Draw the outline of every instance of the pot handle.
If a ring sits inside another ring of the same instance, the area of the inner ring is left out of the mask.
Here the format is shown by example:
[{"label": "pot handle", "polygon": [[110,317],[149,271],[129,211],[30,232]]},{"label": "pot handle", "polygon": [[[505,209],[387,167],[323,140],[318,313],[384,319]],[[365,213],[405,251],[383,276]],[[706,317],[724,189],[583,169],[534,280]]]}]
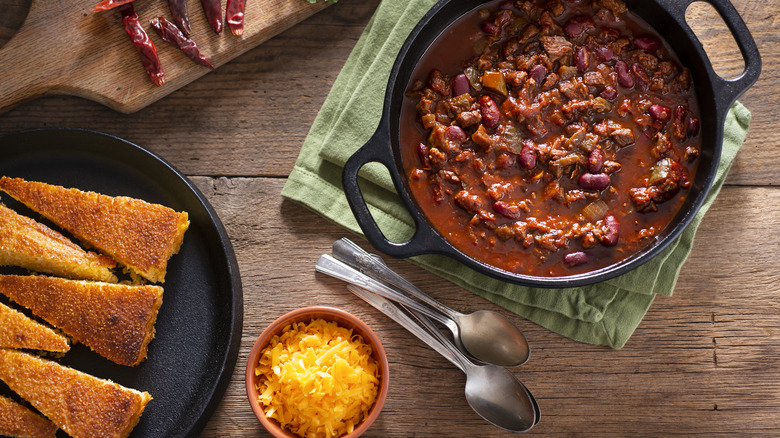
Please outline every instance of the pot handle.
[{"label": "pot handle", "polygon": [[[725,79],[721,77],[709,66],[716,100],[724,112],[728,110],[732,103],[758,79],[762,68],[762,60],[753,36],[737,11],[729,0],[702,0],[713,6],[727,26],[739,48],[745,63],[745,69],[739,76],[733,79]],[[663,0],[658,3],[679,21],[692,40],[699,41],[685,19],[685,13],[688,7],[697,0]]]},{"label": "pot handle", "polygon": [[[424,219],[420,219],[410,205],[411,201],[404,196],[404,188],[398,172],[393,172],[396,166],[388,146],[389,138],[389,130],[384,119],[370,140],[352,155],[345,164],[342,176],[342,184],[350,207],[360,227],[372,245],[378,250],[390,256],[404,258],[431,252],[447,252],[433,236],[435,232]],[[371,214],[358,183],[358,172],[362,167],[371,162],[379,162],[389,170],[395,187],[415,222],[415,231],[413,235],[408,241],[401,243],[392,242],[386,238]]]}]

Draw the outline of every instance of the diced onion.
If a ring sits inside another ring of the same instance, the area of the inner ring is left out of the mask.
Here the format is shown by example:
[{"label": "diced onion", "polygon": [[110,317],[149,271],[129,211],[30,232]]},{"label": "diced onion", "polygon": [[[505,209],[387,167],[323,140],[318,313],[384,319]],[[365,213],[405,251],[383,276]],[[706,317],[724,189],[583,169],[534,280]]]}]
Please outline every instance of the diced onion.
[{"label": "diced onion", "polygon": [[608,211],[608,206],[602,199],[598,199],[584,206],[581,213],[591,222],[595,222],[604,218]]}]

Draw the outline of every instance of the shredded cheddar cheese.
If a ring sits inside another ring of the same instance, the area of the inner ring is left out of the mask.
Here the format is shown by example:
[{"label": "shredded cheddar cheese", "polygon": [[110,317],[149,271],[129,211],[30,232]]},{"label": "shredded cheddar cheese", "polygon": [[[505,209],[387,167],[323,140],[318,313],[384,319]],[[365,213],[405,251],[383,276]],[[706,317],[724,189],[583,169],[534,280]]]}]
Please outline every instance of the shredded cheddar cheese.
[{"label": "shredded cheddar cheese", "polygon": [[377,398],[379,390],[379,368],[372,356],[371,347],[365,343],[359,335],[353,335],[352,331],[321,319],[315,319],[308,323],[300,322],[284,327],[281,335],[274,336],[261,355],[254,372],[260,379],[257,388],[266,416],[279,422],[283,428],[305,438],[337,437],[351,432],[365,417]]}]

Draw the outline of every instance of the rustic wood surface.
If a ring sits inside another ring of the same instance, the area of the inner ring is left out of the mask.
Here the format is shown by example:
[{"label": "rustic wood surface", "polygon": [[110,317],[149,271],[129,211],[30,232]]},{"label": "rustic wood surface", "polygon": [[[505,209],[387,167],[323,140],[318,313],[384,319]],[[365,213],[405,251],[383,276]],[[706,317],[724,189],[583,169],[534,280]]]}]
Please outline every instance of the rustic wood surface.
[{"label": "rustic wood surface", "polygon": [[[342,0],[136,114],[123,115],[94,102],[74,97],[47,97],[30,101],[0,115],[0,134],[30,128],[61,126],[93,129],[126,138],[159,154],[190,176],[216,208],[232,239],[240,265],[244,289],[244,327],[240,355],[227,393],[202,434],[206,437],[266,436],[246,402],[243,376],[247,354],[262,329],[281,314],[301,306],[326,304],[344,308],[368,322],[382,339],[390,358],[391,388],[385,410],[366,436],[379,437],[436,436],[500,436],[504,434],[472,413],[463,396],[464,375],[393,322],[352,296],[341,283],[314,272],[313,265],[320,254],[329,252],[331,243],[348,233],[295,203],[284,201],[279,195],[307,132],[328,91],[380,0]],[[619,351],[573,342],[518,317],[512,318],[525,332],[533,351],[531,360],[515,372],[537,396],[543,416],[531,435],[632,436],[702,435],[779,436],[780,427],[780,272],[778,268],[780,200],[780,146],[778,104],[780,97],[780,52],[777,25],[780,21],[780,3],[732,0],[756,39],[763,57],[763,72],[757,84],[739,99],[754,113],[750,130],[722,192],[702,222],[691,256],[683,268],[673,297],[658,297],[628,344]],[[717,70],[728,77],[740,73],[740,59],[708,6],[693,5],[688,18],[707,47]],[[464,312],[485,308],[503,310],[403,261],[390,259],[390,265],[438,299]],[[0,0],[0,43],[5,42],[21,22],[29,0]],[[24,78],[3,77],[3,82],[16,83]]]},{"label": "rustic wood surface", "polygon": [[[0,20],[21,21],[15,11],[21,9],[27,12],[23,25],[0,51],[0,77],[15,77],[14,81],[0,81],[0,112],[25,100],[47,94],[67,94],[95,100],[124,113],[135,112],[209,72],[209,68],[196,64],[177,48],[161,39],[148,24],[151,19],[160,16],[171,18],[167,1],[134,3],[136,12],[155,47],[164,70],[166,86],[158,87],[149,80],[126,33],[118,10],[92,12],[97,0],[70,0],[55,2],[44,0],[31,0],[27,2],[11,2],[11,14]],[[199,1],[189,0],[188,7],[192,29],[191,37],[216,68],[324,8],[326,4],[284,0],[257,0],[248,3],[245,12],[246,22],[241,36],[234,36],[222,18],[224,28],[218,36],[207,23]]]}]

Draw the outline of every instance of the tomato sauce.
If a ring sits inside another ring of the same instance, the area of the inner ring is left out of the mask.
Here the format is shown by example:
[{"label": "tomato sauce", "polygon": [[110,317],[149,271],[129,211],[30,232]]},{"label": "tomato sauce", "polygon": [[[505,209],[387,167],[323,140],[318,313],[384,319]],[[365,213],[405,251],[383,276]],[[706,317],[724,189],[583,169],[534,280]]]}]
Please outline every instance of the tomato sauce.
[{"label": "tomato sauce", "polygon": [[507,271],[536,276],[566,276],[598,269],[615,263],[639,251],[661,233],[681,207],[696,170],[700,148],[699,115],[690,75],[661,37],[617,0],[570,1],[495,1],[483,5],[456,21],[433,43],[416,68],[401,110],[402,161],[414,200],[434,227],[453,245],[475,259]]}]

